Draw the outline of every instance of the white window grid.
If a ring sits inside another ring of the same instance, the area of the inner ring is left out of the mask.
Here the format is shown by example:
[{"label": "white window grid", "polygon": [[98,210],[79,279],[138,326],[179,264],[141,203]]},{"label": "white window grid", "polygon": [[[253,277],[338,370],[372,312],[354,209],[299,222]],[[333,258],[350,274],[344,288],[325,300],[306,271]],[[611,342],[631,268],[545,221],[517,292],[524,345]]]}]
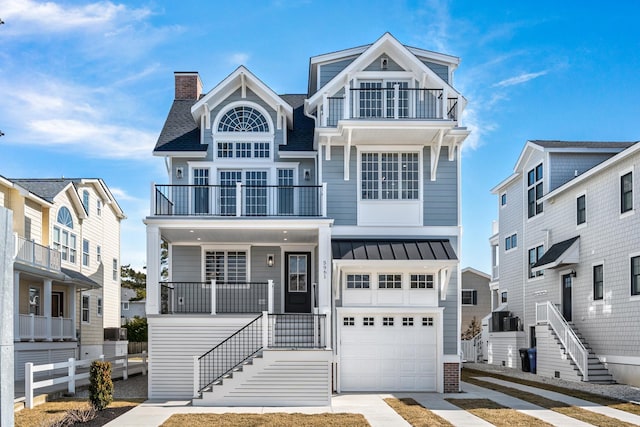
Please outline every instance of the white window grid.
[{"label": "white window grid", "polygon": [[353,317],[344,317],[343,320],[343,325],[346,326],[354,326],[355,324],[355,318]]},{"label": "white window grid", "polygon": [[363,326],[373,326],[375,325],[375,321],[374,317],[363,317]]},{"label": "white window grid", "polygon": [[255,158],[269,158],[270,156],[270,143],[268,142],[256,142],[254,143],[253,144],[254,148],[253,152]]},{"label": "white window grid", "polygon": [[378,289],[402,289],[402,274],[378,274]]},{"label": "white window grid", "polygon": [[383,317],[383,326],[394,326],[394,317]]},{"label": "white window grid", "polygon": [[409,117],[409,92],[408,90],[409,82],[405,81],[388,81],[386,84],[386,99],[387,103],[386,108],[386,118],[394,118],[395,114],[394,110],[395,104],[394,100],[395,98],[395,85],[399,86],[398,112],[398,116],[401,118]]},{"label": "white window grid", "polygon": [[96,212],[98,216],[101,216],[102,208],[102,201],[98,199],[96,205]]},{"label": "white window grid", "polygon": [[382,82],[360,82],[359,101],[359,109],[360,117],[365,118],[379,118],[383,116],[382,89]]},{"label": "white window grid", "polygon": [[97,300],[97,316],[101,317],[103,313],[103,301],[101,297],[98,297]]},{"label": "white window grid", "polygon": [[543,164],[541,163],[527,173],[527,179],[528,189],[527,193],[528,201],[528,218],[531,218],[543,212],[543,202],[539,201],[543,196]]},{"label": "white window grid", "polygon": [[363,200],[417,200],[419,196],[419,153],[379,153],[363,152],[361,156],[361,196]]},{"label": "white window grid", "polygon": [[238,106],[226,112],[218,124],[218,132],[269,132],[269,125],[264,115],[254,108],[247,106]]},{"label": "white window grid", "polygon": [[208,282],[212,280],[223,282],[229,282],[242,283],[247,281],[247,251],[207,251],[205,254],[205,280]]},{"label": "white window grid", "polygon": [[422,320],[422,326],[433,326],[434,322],[434,318],[432,317],[423,317]]},{"label": "white window grid", "polygon": [[83,250],[82,257],[82,262],[83,266],[89,266],[90,260],[90,252],[89,254],[90,248],[90,243],[87,239],[83,239],[83,245],[82,252]]},{"label": "white window grid", "polygon": [[235,145],[235,157],[238,158],[251,158],[252,156],[252,143],[250,142],[236,142]]},{"label": "white window grid", "polygon": [[245,207],[247,215],[266,215],[267,211],[267,171],[245,171],[245,184],[248,188],[245,189]]},{"label": "white window grid", "polygon": [[96,247],[96,259],[97,263],[100,263],[102,261],[101,256],[101,247],[102,246],[98,245]]},{"label": "white window grid", "polygon": [[76,235],[66,230],[56,226],[54,226],[53,235],[53,248],[61,252],[61,259],[75,264],[76,260]]},{"label": "white window grid", "polygon": [[234,150],[232,142],[218,142],[217,147],[217,157],[220,158],[232,158]]},{"label": "white window grid", "polygon": [[112,261],[112,277],[115,282],[118,278],[118,260],[114,258]]},{"label": "white window grid", "polygon": [[81,305],[81,314],[82,322],[87,323],[91,322],[90,321],[90,298],[87,294],[82,296]]},{"label": "white window grid", "polygon": [[348,289],[370,289],[370,274],[348,274],[346,282]]},{"label": "white window grid", "polygon": [[412,317],[403,317],[402,320],[402,325],[405,326],[414,326],[414,318]]},{"label": "white window grid", "polygon": [[410,277],[410,289],[434,289],[434,276],[430,274],[412,274]]}]

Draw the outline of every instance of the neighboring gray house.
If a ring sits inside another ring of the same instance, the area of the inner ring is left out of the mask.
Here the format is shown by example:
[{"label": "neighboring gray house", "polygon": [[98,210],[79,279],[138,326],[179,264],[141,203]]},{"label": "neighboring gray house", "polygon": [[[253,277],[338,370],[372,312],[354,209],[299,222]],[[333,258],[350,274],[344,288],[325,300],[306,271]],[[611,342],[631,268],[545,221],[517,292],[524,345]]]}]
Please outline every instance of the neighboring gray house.
[{"label": "neighboring gray house", "polygon": [[[147,227],[147,311],[150,351],[149,398],[193,398],[194,405],[328,405],[332,391],[459,391],[460,355],[460,275],[458,257],[460,245],[460,147],[470,132],[458,122],[467,101],[452,86],[459,58],[403,45],[387,32],[373,44],[311,57],[307,94],[278,95],[242,65],[205,95],[197,72],[175,72],[175,98],[153,153],[166,161],[168,183],[153,185],[150,215],[144,220]],[[168,242],[169,281],[159,281],[161,241]]]},{"label": "neighboring gray house", "polygon": [[489,314],[492,310],[489,283],[491,276],[483,272],[470,267],[461,270],[461,314],[462,318],[461,323],[461,334],[465,334],[469,329],[474,319],[479,327],[483,318]]},{"label": "neighboring gray house", "polygon": [[640,385],[640,334],[634,326],[640,321],[640,233],[639,198],[633,193],[638,187],[637,169],[640,165],[640,143],[541,141],[529,141],[520,156],[513,174],[491,191],[499,197],[499,220],[491,240],[495,266],[491,284],[494,295],[494,320],[502,320],[506,331],[493,330],[489,335],[488,362],[517,367],[520,359],[512,349],[537,346],[537,374],[571,380],[611,381]]},{"label": "neighboring gray house", "polygon": [[122,287],[121,290],[121,323],[124,324],[129,320],[133,319],[134,317],[145,318],[146,316],[145,305],[146,307],[146,300],[131,301],[132,298],[136,298],[137,294],[135,290],[133,289]]}]

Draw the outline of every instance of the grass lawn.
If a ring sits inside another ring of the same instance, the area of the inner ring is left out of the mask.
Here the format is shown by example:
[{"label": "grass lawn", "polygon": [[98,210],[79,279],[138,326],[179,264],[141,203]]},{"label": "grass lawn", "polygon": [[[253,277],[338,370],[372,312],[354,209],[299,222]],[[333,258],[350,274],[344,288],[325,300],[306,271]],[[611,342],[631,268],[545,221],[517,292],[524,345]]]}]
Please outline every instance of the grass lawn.
[{"label": "grass lawn", "polygon": [[[462,376],[462,380],[466,382],[503,393],[508,395],[579,420],[600,427],[612,427],[625,426],[632,427],[635,425],[629,423],[584,409],[561,402],[552,400],[538,395],[502,385],[498,385],[480,380],[474,377],[482,375],[486,377],[485,372],[465,372],[463,369]],[[561,389],[561,390],[554,390],[571,396],[580,397],[573,394],[574,390]],[[500,378],[505,380],[520,383],[522,381],[511,378]],[[617,403],[621,402],[607,398],[610,402]],[[537,384],[526,384],[537,387]],[[589,394],[588,396],[594,396]]]},{"label": "grass lawn", "polygon": [[452,424],[422,406],[412,398],[403,398],[399,399],[395,398],[388,398],[384,401],[410,424],[414,427],[453,427]]},{"label": "grass lawn", "polygon": [[164,427],[181,427],[185,426],[194,427],[203,427],[207,426],[228,427],[296,427],[300,426],[311,427],[340,427],[344,426],[357,427],[366,427],[370,426],[362,414],[333,413],[315,414],[303,414],[297,413],[289,414],[283,413],[261,414],[243,414],[227,413],[225,414],[176,414],[171,416],[166,422],[161,425]]},{"label": "grass lawn", "polygon": [[622,401],[618,399],[610,398],[578,390],[566,388],[546,383],[516,378],[486,371],[462,368],[463,380],[466,377],[480,377],[478,376],[490,377],[551,391],[560,393],[577,398],[596,403],[600,405],[628,412],[640,416],[640,405],[635,404]]},{"label": "grass lawn", "polygon": [[458,399],[448,398],[447,401],[496,426],[501,427],[548,427],[552,425],[532,416],[517,411],[517,410],[505,407],[489,399]]},{"label": "grass lawn", "polygon": [[[32,409],[24,409],[15,413],[14,419],[16,427],[34,427],[46,426],[62,418],[68,410],[85,408],[89,407],[88,399],[80,399],[66,398],[40,404]],[[103,425],[128,411],[143,402],[146,399],[130,399],[128,400],[120,400],[112,402],[105,410],[98,412],[96,418],[92,421],[82,425],[91,427]]]}]

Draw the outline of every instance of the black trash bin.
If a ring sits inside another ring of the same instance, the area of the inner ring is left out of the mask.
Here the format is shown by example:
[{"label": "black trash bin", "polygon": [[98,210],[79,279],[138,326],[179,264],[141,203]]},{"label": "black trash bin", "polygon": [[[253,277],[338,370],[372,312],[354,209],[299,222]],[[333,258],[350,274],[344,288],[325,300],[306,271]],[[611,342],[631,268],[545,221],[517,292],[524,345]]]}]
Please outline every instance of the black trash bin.
[{"label": "black trash bin", "polygon": [[521,360],[521,367],[523,372],[530,372],[530,361],[529,357],[528,352],[529,349],[525,348],[520,348],[519,351],[520,356]]}]

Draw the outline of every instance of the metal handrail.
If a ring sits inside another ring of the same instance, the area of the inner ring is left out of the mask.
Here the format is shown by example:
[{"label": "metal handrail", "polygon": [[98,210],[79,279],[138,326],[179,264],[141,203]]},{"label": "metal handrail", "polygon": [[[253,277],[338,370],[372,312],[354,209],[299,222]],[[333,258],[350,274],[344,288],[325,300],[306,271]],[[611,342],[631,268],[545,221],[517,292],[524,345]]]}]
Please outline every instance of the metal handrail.
[{"label": "metal handrail", "polygon": [[545,303],[536,303],[536,323],[546,323],[550,325],[569,355],[583,375],[583,381],[588,381],[588,352],[569,324],[558,310],[555,305],[548,301]]},{"label": "metal handrail", "polygon": [[251,358],[263,349],[262,342],[262,326],[263,314],[261,314],[243,327],[198,358],[199,368],[199,387],[198,392],[201,392],[216,382]]}]

